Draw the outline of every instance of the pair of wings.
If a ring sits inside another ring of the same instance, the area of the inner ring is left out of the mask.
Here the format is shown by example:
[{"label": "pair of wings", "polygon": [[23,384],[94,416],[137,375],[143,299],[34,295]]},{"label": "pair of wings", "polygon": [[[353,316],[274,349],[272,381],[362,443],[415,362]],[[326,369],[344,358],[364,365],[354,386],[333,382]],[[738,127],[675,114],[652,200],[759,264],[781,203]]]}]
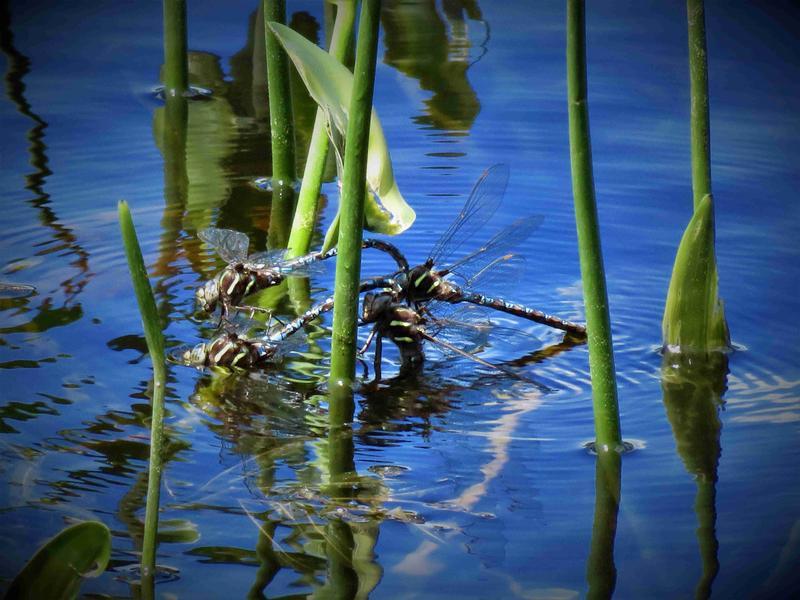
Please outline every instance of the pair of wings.
[{"label": "pair of wings", "polygon": [[248,254],[249,246],[249,239],[246,234],[233,230],[210,227],[200,231],[197,236],[213,249],[228,264],[244,263],[255,268],[279,268],[299,274],[306,273],[310,270],[310,261],[286,258],[286,250],[282,249],[266,251]]}]

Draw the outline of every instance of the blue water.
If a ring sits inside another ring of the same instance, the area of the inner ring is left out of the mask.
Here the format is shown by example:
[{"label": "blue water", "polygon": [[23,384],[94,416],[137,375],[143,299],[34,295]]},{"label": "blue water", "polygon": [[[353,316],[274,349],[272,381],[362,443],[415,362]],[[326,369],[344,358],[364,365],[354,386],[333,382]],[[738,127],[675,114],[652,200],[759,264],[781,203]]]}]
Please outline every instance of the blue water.
[{"label": "blue water", "polygon": [[[150,366],[118,232],[116,201],[129,200],[170,345],[205,340],[211,325],[193,320],[193,289],[222,265],[196,244],[196,230],[212,224],[240,229],[263,247],[269,226],[269,197],[248,183],[270,172],[266,117],[247,44],[252,2],[190,2],[189,31],[193,83],[214,90],[212,101],[190,103],[186,159],[187,191],[175,193],[159,134],[163,108],[149,93],[158,82],[162,58],[161,4],[12,3],[3,37],[8,85],[0,105],[4,226],[0,241],[0,280],[37,286],[36,296],[0,300],[1,581],[3,589],[42,542],[75,520],[99,519],[113,530],[113,560],[104,575],[84,582],[82,592],[131,597],[140,547],[148,455]],[[800,554],[800,371],[796,359],[800,269],[797,159],[800,14],[790,2],[736,6],[707,2],[713,174],[720,287],[735,347],[725,370],[707,379],[718,388],[692,398],[662,382],[660,319],[675,251],[691,212],[685,8],[672,2],[591,2],[587,12],[589,85],[594,166],[613,328],[623,435],[636,449],[622,458],[621,500],[613,549],[617,598],[687,597],[716,558],[713,597],[787,597],[800,592],[796,568]],[[155,591],[186,598],[240,597],[260,589],[266,597],[337,593],[335,539],[346,528],[358,551],[348,572],[363,597],[573,598],[585,595],[595,509],[595,459],[583,446],[594,437],[587,349],[560,347],[558,333],[503,316],[492,320],[521,334],[494,338],[480,356],[516,371],[539,386],[430,350],[425,370],[414,380],[396,381],[397,355],[387,347],[386,384],[357,395],[352,503],[334,502],[328,482],[325,402],[319,383],[325,380],[327,337],[311,332],[306,354],[271,372],[226,376],[170,367],[166,447],[158,563],[176,574]],[[584,319],[570,184],[564,62],[564,14],[562,4],[386,2],[375,95],[400,188],[419,216],[414,226],[395,241],[413,261],[423,260],[485,167],[503,161],[513,173],[503,207],[487,227],[486,238],[521,215],[544,214],[544,225],[518,248],[527,261],[523,279],[486,290],[573,320]],[[312,300],[324,298],[332,287],[332,264],[311,281]],[[384,274],[391,264],[376,253],[364,253],[363,274]],[[289,5],[323,23],[321,3],[296,1]],[[332,220],[338,191],[328,182],[323,227]]]}]

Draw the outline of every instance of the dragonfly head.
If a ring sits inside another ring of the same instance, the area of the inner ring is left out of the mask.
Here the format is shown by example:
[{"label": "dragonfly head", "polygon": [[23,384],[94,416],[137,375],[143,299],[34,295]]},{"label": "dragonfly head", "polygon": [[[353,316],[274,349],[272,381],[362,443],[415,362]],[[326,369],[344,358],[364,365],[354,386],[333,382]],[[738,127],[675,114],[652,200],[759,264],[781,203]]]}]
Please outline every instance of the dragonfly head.
[{"label": "dragonfly head", "polygon": [[197,288],[195,295],[196,301],[201,310],[209,313],[213,312],[219,299],[219,287],[216,278],[206,282],[203,286]]},{"label": "dragonfly head", "polygon": [[182,358],[184,363],[193,366],[204,366],[207,358],[207,351],[206,344],[200,343],[195,346],[191,349],[187,350],[183,353]]}]

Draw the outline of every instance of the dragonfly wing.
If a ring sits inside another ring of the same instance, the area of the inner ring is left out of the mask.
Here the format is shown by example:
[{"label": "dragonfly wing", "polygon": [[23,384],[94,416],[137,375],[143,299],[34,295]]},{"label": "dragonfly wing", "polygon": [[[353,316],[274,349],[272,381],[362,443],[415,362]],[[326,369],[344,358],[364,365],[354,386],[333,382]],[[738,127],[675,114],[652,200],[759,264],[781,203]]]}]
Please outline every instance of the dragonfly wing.
[{"label": "dragonfly wing", "polygon": [[210,227],[200,231],[197,236],[216,251],[222,259],[229,263],[234,263],[246,261],[249,243],[249,239],[246,234],[237,231]]},{"label": "dragonfly wing", "polygon": [[[276,344],[277,348],[275,352],[271,357],[267,359],[267,362],[278,362],[284,359],[289,354],[298,350],[306,342],[306,336],[302,330],[296,332],[289,336],[269,342]],[[271,340],[275,338],[270,337]]]},{"label": "dragonfly wing", "polygon": [[466,287],[475,285],[476,281],[489,276],[495,267],[505,263],[512,264],[508,262],[513,256],[512,250],[523,242],[535,232],[544,220],[540,214],[521,218],[499,232],[486,243],[470,254],[450,266],[448,271],[458,278],[456,282]]},{"label": "dragonfly wing", "polygon": [[476,306],[459,305],[445,317],[440,314],[427,317],[426,331],[433,337],[468,353],[476,352],[488,342],[492,324],[486,318],[486,312],[481,310]]},{"label": "dragonfly wing", "polygon": [[253,253],[246,257],[246,263],[253,268],[269,268],[279,264],[285,260],[286,253],[286,249],[277,249],[275,250],[270,250]]},{"label": "dragonfly wing", "polygon": [[497,210],[500,205],[508,183],[509,175],[508,165],[498,164],[486,170],[477,181],[460,213],[441,237],[430,254],[430,258],[434,265],[444,265],[464,243],[470,241],[477,232],[491,217]]}]

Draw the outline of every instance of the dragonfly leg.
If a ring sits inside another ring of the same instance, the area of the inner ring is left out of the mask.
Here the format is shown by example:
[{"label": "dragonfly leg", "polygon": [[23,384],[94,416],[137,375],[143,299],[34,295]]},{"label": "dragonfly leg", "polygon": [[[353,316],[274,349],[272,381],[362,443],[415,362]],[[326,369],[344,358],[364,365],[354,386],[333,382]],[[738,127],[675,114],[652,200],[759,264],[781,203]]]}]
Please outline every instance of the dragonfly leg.
[{"label": "dragonfly leg", "polygon": [[373,340],[377,332],[377,323],[376,325],[369,334],[367,339],[365,343],[357,352],[358,355],[363,355],[367,351]]},{"label": "dragonfly leg", "polygon": [[266,308],[255,306],[231,306],[230,309],[241,312],[248,312],[251,314],[249,316],[252,318],[256,312],[270,315],[273,318],[278,319],[272,315],[272,311]]},{"label": "dragonfly leg", "polygon": [[378,382],[381,380],[381,370],[382,348],[382,335],[378,335],[376,339],[375,346],[374,367],[375,377],[375,381]]}]

